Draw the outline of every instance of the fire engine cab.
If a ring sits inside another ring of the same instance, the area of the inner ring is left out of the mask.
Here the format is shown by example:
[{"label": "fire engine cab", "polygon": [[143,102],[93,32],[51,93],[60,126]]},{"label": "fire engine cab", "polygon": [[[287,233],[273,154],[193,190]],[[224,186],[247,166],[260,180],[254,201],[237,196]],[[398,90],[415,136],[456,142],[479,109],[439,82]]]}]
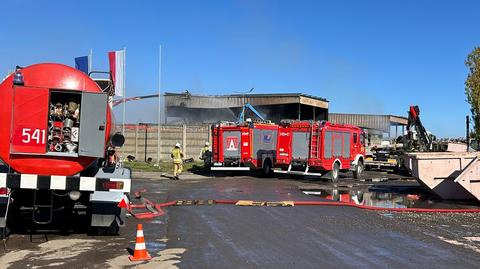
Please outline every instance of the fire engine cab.
[{"label": "fire engine cab", "polygon": [[276,156],[278,125],[266,122],[253,122],[250,120],[240,123],[226,122],[220,122],[212,126],[212,140],[213,162],[212,171],[235,171],[262,170],[266,174],[270,173],[275,163]]},{"label": "fire engine cab", "polygon": [[357,126],[334,124],[324,121],[282,121],[278,130],[278,149],[276,159],[276,168],[274,172],[279,173],[305,175],[321,176],[327,172],[331,172],[331,180],[334,182],[338,181],[340,170],[352,170],[354,178],[359,178],[364,169],[364,161],[365,155],[364,138],[362,130]]}]

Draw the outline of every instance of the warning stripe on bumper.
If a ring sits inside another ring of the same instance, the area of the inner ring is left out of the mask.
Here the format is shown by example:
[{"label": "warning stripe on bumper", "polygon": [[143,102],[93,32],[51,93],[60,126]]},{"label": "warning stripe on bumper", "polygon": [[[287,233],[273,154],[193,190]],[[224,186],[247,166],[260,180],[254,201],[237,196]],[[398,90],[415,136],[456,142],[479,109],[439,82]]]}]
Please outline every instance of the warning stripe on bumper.
[{"label": "warning stripe on bumper", "polygon": [[[129,179],[102,178],[88,177],[62,176],[46,176],[30,174],[16,174],[0,173],[0,188],[4,188],[7,187],[13,189],[40,189],[63,190],[94,191],[130,192],[131,180]],[[103,184],[110,181],[117,182],[123,182],[123,189],[106,189]]]}]

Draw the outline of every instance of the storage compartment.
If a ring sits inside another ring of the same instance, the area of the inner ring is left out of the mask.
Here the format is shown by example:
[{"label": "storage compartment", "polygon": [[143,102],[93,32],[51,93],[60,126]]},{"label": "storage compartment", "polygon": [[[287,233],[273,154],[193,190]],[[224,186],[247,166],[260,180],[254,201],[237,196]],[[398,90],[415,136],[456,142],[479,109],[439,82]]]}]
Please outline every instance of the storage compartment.
[{"label": "storage compartment", "polygon": [[12,122],[10,152],[16,154],[46,154],[46,143],[47,119],[49,116],[49,108],[48,104],[49,100],[49,89],[47,88],[30,87],[16,86],[14,89]]},{"label": "storage compartment", "polygon": [[99,93],[75,91],[66,91],[55,89],[22,86],[15,88],[13,100],[13,108],[10,152],[14,154],[29,154],[68,157],[77,157],[82,156],[100,158],[104,157],[106,137],[108,96],[103,93]]},{"label": "storage compartment", "polygon": [[58,91],[52,90],[50,92],[49,115],[48,120],[47,153],[58,155],[77,155],[79,146],[80,116],[80,109],[82,98],[82,92],[74,92]]},{"label": "storage compartment", "polygon": [[224,158],[240,158],[241,132],[239,131],[224,131],[223,134],[223,147],[224,151],[223,152]]},{"label": "storage compartment", "polygon": [[292,134],[292,158],[296,159],[307,160],[309,156],[310,140],[310,132],[294,131]]},{"label": "storage compartment", "polygon": [[108,98],[107,94],[103,93],[83,92],[81,99],[81,103],[82,105],[80,113],[81,115],[79,133],[79,148],[78,152],[80,156],[84,156],[100,158],[104,157],[105,153],[106,131]]}]

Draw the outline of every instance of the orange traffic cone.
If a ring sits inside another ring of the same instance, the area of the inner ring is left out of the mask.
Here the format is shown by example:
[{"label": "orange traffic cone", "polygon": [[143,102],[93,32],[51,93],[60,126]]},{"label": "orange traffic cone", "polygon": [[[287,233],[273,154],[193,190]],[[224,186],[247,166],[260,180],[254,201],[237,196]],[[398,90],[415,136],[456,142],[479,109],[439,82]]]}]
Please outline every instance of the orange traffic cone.
[{"label": "orange traffic cone", "polygon": [[129,256],[130,261],[144,261],[149,260],[152,258],[147,251],[146,248],[143,231],[143,227],[142,224],[138,224],[137,227],[137,231],[136,242],[133,256]]}]

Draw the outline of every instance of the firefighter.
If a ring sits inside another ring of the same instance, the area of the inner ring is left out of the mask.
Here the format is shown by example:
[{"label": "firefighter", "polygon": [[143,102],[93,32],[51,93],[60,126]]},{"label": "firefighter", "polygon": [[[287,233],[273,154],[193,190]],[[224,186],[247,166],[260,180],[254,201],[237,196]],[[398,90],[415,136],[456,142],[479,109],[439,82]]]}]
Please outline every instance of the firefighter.
[{"label": "firefighter", "polygon": [[179,178],[178,176],[182,173],[183,159],[184,156],[182,151],[180,147],[181,147],[180,143],[176,143],[176,144],[171,153],[171,157],[173,160],[173,172],[174,178],[172,179],[178,180]]},{"label": "firefighter", "polygon": [[210,149],[210,143],[207,141],[201,149],[199,156],[199,159],[204,161],[204,165],[205,167],[209,165],[210,161],[211,154]]}]

